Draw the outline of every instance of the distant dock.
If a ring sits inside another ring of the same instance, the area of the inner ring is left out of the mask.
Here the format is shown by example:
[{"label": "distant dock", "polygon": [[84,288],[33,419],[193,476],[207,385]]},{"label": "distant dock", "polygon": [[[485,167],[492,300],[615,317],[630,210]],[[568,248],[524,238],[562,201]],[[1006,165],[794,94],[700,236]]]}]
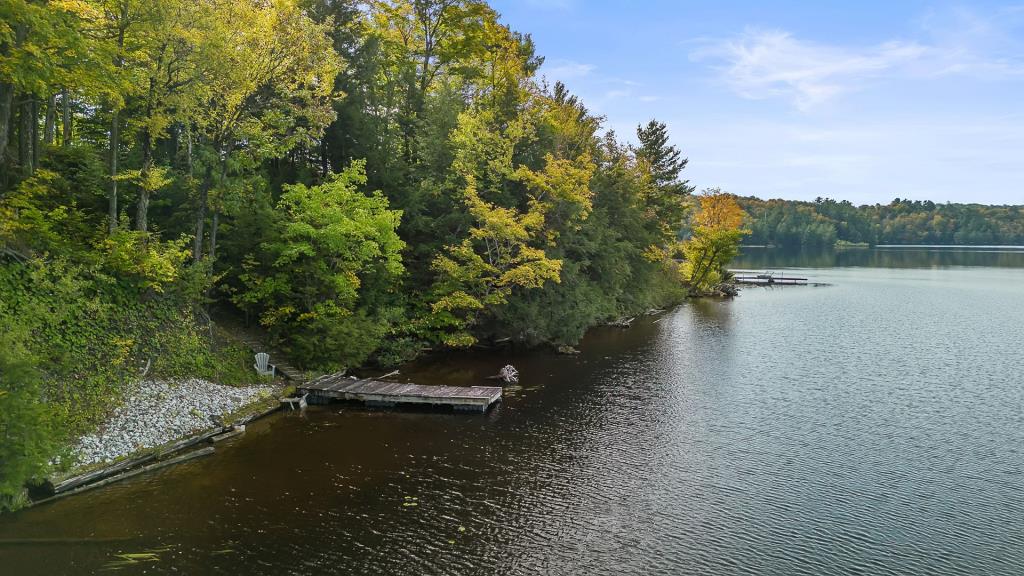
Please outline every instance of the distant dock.
[{"label": "distant dock", "polygon": [[450,407],[457,410],[485,412],[494,404],[501,400],[502,388],[490,386],[439,386],[389,382],[372,379],[356,380],[338,373],[323,376],[298,385],[299,395],[308,393],[311,403],[323,403],[333,400],[361,401],[370,406],[390,406],[415,404]]},{"label": "distant dock", "polygon": [[733,274],[733,280],[739,284],[767,286],[782,285],[808,285],[808,278],[804,277],[788,276],[781,272],[765,271],[764,272],[743,270],[730,270]]}]

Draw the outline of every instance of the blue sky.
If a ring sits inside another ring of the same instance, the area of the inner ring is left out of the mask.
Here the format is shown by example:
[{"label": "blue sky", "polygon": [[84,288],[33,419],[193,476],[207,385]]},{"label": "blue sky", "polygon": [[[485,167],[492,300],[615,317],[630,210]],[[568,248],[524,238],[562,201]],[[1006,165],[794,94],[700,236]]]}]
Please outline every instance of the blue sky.
[{"label": "blue sky", "polygon": [[896,197],[938,201],[1024,204],[1024,3],[975,2],[967,4],[902,1],[728,2],[553,0],[495,0],[491,2],[513,28],[532,35],[545,62],[541,72],[551,81],[561,80],[622,137],[635,140],[635,125],[654,117],[668,124],[674,142],[691,161],[685,175],[699,188],[717,186],[734,193],[768,198],[811,199],[821,195],[863,203],[886,203]]}]

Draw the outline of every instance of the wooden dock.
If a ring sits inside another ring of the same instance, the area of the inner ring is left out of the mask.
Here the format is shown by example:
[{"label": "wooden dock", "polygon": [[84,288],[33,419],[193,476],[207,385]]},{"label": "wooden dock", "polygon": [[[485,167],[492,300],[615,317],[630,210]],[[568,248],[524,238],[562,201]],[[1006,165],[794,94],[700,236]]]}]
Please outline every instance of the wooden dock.
[{"label": "wooden dock", "polygon": [[763,286],[782,285],[808,285],[808,278],[804,277],[786,276],[785,273],[748,271],[734,270],[730,270],[734,275],[732,280],[738,284],[759,285]]},{"label": "wooden dock", "polygon": [[765,286],[780,285],[808,285],[808,278],[767,278],[736,276],[733,280],[739,284],[760,285]]},{"label": "wooden dock", "polygon": [[368,405],[379,406],[394,406],[400,404],[415,404],[441,406],[446,406],[459,410],[486,412],[493,404],[501,400],[502,387],[482,386],[459,387],[455,386],[437,386],[390,382],[371,379],[354,380],[339,373],[324,376],[298,385],[299,395],[309,393],[309,399],[313,403],[335,400],[361,401]]}]

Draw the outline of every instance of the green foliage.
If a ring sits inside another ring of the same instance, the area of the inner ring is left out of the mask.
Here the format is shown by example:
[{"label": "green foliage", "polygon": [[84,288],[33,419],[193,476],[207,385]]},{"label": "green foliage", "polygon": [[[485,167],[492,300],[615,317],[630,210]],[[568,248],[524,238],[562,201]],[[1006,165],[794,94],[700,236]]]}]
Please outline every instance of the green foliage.
[{"label": "green foliage", "polygon": [[592,208],[588,217],[577,225],[562,232],[552,254],[560,257],[563,263],[559,283],[548,283],[543,288],[519,294],[496,312],[496,319],[486,327],[497,338],[511,337],[530,344],[576,344],[590,326],[672,304],[686,296],[675,263],[667,257],[663,245],[675,237],[675,232],[667,233],[656,211],[648,202],[648,178],[643,166],[626,148],[608,137],[597,143],[594,153],[597,160],[597,168],[590,184],[592,191]]},{"label": "green foliage", "polygon": [[661,218],[667,233],[676,233],[680,229],[685,212],[683,199],[691,194],[694,188],[684,180],[680,180],[680,175],[688,162],[677,148],[669,143],[669,137],[666,124],[651,119],[647,125],[637,127],[637,136],[640,144],[636,151],[636,156],[643,171],[648,180],[646,195],[648,204],[653,206]]},{"label": "green foliage", "polygon": [[[456,152],[452,167],[464,186],[462,191],[465,208],[473,219],[466,237],[459,244],[447,246],[434,260],[433,268],[437,275],[429,325],[440,332],[442,341],[449,346],[468,346],[476,340],[471,331],[479,320],[479,314],[505,303],[514,291],[542,288],[547,282],[559,282],[562,261],[548,256],[544,249],[554,244],[562,228],[586,219],[592,207],[589,183],[595,168],[586,153],[573,158],[557,158],[551,153],[545,154],[541,169],[534,170],[525,165],[514,166],[515,148],[528,144],[528,139],[537,129],[532,117],[524,114],[506,126],[495,125],[493,114],[473,111],[462,114],[452,139]],[[522,186],[522,196],[510,202],[506,191],[516,183]]]},{"label": "green foliage", "polygon": [[735,198],[716,189],[704,191],[700,198],[700,210],[693,217],[692,236],[681,244],[684,261],[681,272],[691,291],[697,294],[706,294],[725,279],[726,267],[731,260],[737,256],[742,239],[750,231],[742,227],[746,219],[746,215]]},{"label": "green foliage", "polygon": [[25,255],[40,252],[68,253],[81,251],[80,239],[92,237],[88,216],[80,210],[74,202],[67,202],[61,193],[63,188],[59,174],[46,170],[40,170],[33,176],[20,183],[18,187],[0,201],[0,245],[5,245]]},{"label": "green foliage", "polygon": [[20,264],[10,263],[0,266],[0,324],[22,328],[13,337],[28,351],[42,369],[49,408],[59,423],[64,439],[85,431],[103,417],[121,386],[139,374],[140,367],[151,361],[150,377],[202,377],[240,382],[238,350],[214,350],[208,334],[196,323],[191,302],[194,296],[176,286],[165,285],[163,292],[147,291],[148,297],[141,298],[134,284],[125,286],[95,265],[72,264],[64,260],[36,261]]},{"label": "green foliage", "polygon": [[97,251],[105,270],[112,274],[123,285],[140,292],[151,290],[155,292],[163,292],[165,286],[174,283],[184,271],[184,264],[188,256],[187,246],[189,239],[185,237],[175,241],[162,242],[149,233],[131,230],[121,226],[99,242]]},{"label": "green foliage", "polygon": [[32,358],[22,346],[19,338],[10,331],[0,332],[0,511],[18,507],[25,482],[39,476],[46,470],[47,463],[57,446],[55,439],[53,418],[44,401],[42,380]]},{"label": "green foliage", "polygon": [[768,244],[789,247],[831,247],[838,241],[874,244],[938,244],[977,245],[994,244],[1017,245],[1024,243],[1024,220],[1019,206],[988,206],[969,204],[938,204],[927,201],[894,200],[891,204],[855,206],[850,202],[819,198],[812,202],[743,198],[739,200],[751,217],[751,235],[747,241],[753,244]]},{"label": "green foliage", "polygon": [[357,162],[319,186],[291,185],[286,188],[278,204],[279,219],[267,224],[275,229],[271,239],[262,244],[257,254],[248,258],[240,278],[245,287],[232,298],[236,304],[258,314],[261,323],[286,344],[296,361],[314,366],[323,356],[321,350],[332,350],[331,362],[360,363],[374,350],[384,332],[386,312],[378,307],[368,306],[359,293],[364,283],[384,291],[403,273],[400,254],[404,244],[396,233],[402,213],[388,209],[388,200],[379,194],[367,195],[359,190],[367,182],[363,163]]}]

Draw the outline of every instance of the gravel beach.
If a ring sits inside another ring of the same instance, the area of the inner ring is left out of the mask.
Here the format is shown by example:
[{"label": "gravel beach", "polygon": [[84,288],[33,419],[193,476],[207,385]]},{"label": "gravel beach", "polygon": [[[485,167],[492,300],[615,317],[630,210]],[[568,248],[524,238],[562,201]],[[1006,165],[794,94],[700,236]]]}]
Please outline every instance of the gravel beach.
[{"label": "gravel beach", "polygon": [[211,416],[227,414],[274,393],[275,387],[270,385],[239,387],[219,385],[198,378],[172,381],[148,380],[132,384],[125,392],[125,401],[97,431],[80,438],[73,448],[79,464],[92,464],[112,460],[143,448],[155,447],[195,432],[211,428],[214,424]]}]

